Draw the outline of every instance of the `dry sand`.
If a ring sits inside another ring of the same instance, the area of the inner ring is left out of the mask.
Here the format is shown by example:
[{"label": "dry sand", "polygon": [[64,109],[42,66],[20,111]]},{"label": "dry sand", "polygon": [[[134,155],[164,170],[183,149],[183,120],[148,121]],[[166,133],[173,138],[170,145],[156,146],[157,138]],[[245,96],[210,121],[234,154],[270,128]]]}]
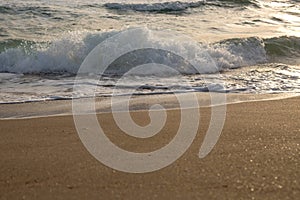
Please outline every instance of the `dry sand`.
[{"label": "dry sand", "polygon": [[[298,199],[300,194],[300,97],[281,100],[243,103],[228,105],[226,122],[221,136],[217,144],[211,153],[203,159],[198,159],[198,152],[209,123],[210,115],[210,108],[201,108],[201,125],[196,138],[191,146],[183,156],[171,165],[159,171],[143,174],[130,174],[116,171],[105,166],[92,157],[83,146],[76,132],[72,116],[51,117],[15,120],[0,120],[0,166],[0,199],[7,199],[169,199]],[[142,152],[157,149],[168,143],[177,131],[180,116],[178,110],[168,111],[167,124],[159,134],[150,139],[135,139],[127,136],[119,130],[113,122],[111,114],[100,114],[99,120],[113,142],[125,149]],[[138,124],[144,125],[149,122],[148,113],[140,111],[131,114]]]}]

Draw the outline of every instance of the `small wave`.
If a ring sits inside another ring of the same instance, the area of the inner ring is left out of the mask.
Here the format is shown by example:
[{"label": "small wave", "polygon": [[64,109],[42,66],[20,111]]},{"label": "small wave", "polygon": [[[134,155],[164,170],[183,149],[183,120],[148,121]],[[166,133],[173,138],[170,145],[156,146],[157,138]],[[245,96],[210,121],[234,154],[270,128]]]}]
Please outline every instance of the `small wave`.
[{"label": "small wave", "polygon": [[139,4],[117,3],[105,3],[104,5],[107,9],[118,10],[128,11],[129,10],[143,12],[153,12],[164,13],[173,12],[184,11],[191,8],[195,8],[200,7],[206,5],[224,7],[233,7],[236,5],[247,5],[252,4],[256,5],[255,1],[247,0],[200,0],[202,1],[188,2],[183,2],[179,1],[156,3],[143,3]]},{"label": "small wave", "polygon": [[299,37],[291,36],[283,36],[281,37],[272,38],[268,39],[265,39],[264,42],[266,46],[266,50],[269,56],[274,57],[272,56],[287,57],[300,57],[300,39]]},{"label": "small wave", "polygon": [[0,13],[7,14],[14,14],[14,9],[8,6],[0,6]]},{"label": "small wave", "polygon": [[48,74],[57,73],[62,74],[66,73],[75,74],[84,59],[93,48],[107,38],[117,33],[113,31],[111,32],[97,33],[84,33],[74,32],[68,34],[61,39],[53,41],[49,43],[39,43],[17,40],[13,41],[1,42],[1,49],[5,49],[0,54],[0,72],[20,73],[29,74],[50,73]]},{"label": "small wave", "polygon": [[231,68],[229,69],[250,66],[267,62],[267,57],[263,40],[257,37],[251,37],[249,38],[240,38],[230,39],[216,43],[215,43],[208,48],[209,53],[216,62],[220,70]]},{"label": "small wave", "polygon": [[140,4],[134,4],[114,3],[108,3],[104,4],[105,7],[109,9],[122,10],[128,10],[139,11],[144,12],[142,11],[153,12],[163,12],[178,11],[182,11],[187,9],[190,8],[200,7],[200,6],[204,5],[205,1],[189,2],[183,2],[177,1],[175,2],[166,2],[160,3],[146,4],[148,3]]},{"label": "small wave", "polygon": [[[97,32],[89,33],[84,33],[76,32],[70,33],[61,39],[47,43],[37,43],[29,41],[22,41],[21,40],[0,42],[0,48],[4,51],[0,52],[0,72],[31,74],[76,74],[82,62],[92,49],[97,45],[106,39],[118,33],[114,31],[98,33]],[[254,65],[268,62],[268,58],[273,55],[288,56],[300,56],[300,39],[296,37],[285,37],[266,39],[262,39],[255,37],[250,38],[240,38],[232,39],[210,44],[199,44],[203,50],[207,52],[214,61],[217,67],[217,71]],[[121,73],[124,67],[136,64],[146,64],[149,58],[155,58],[161,60],[168,60],[169,63],[157,62],[171,67],[173,62],[180,62],[183,67],[181,73],[186,74],[192,74],[196,72],[175,57],[172,59],[163,59],[163,52],[157,50],[137,51],[135,55],[122,56],[117,61],[115,66],[112,66],[112,73],[117,75]],[[132,37],[134,40],[138,39],[147,43],[155,43],[164,50],[164,45],[170,45],[174,49],[181,49],[185,52],[193,49],[192,44],[184,44],[175,41],[171,44],[165,44],[164,38],[155,38],[155,42],[150,36],[149,30],[145,28],[143,36],[139,35]],[[208,70],[207,73],[212,73],[217,72]],[[138,59],[131,59],[136,57]]]},{"label": "small wave", "polygon": [[0,6],[0,12],[4,14],[9,14],[13,15],[20,14],[25,14],[23,13],[34,15],[45,17],[48,17],[53,15],[56,11],[50,8],[51,7],[31,6],[17,6],[13,5],[15,6]]}]

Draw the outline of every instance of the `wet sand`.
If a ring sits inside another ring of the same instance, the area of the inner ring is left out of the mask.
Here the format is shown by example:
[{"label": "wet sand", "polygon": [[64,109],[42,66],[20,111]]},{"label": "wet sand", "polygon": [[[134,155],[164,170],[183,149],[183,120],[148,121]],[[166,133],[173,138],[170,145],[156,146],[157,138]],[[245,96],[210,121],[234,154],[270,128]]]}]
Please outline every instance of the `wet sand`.
[{"label": "wet sand", "polygon": [[[300,98],[290,98],[290,99],[232,104],[227,106],[227,115],[225,124],[221,137],[211,153],[203,159],[198,159],[198,153],[209,124],[210,114],[210,108],[201,108],[201,125],[195,140],[191,146],[184,155],[171,165],[161,170],[144,174],[130,174],[114,170],[100,163],[87,152],[80,140],[76,132],[72,116],[63,116],[13,120],[0,120],[0,160],[0,199],[7,199],[252,199],[297,199],[300,195]],[[159,134],[149,139],[137,139],[127,136],[118,129],[109,113],[99,115],[99,120],[108,137],[117,145],[128,150],[140,152],[150,151],[165,146],[176,133],[180,119],[180,115],[178,109],[169,111],[166,125]],[[133,117],[139,125],[145,125],[149,122],[148,113],[143,111],[132,112]]]}]

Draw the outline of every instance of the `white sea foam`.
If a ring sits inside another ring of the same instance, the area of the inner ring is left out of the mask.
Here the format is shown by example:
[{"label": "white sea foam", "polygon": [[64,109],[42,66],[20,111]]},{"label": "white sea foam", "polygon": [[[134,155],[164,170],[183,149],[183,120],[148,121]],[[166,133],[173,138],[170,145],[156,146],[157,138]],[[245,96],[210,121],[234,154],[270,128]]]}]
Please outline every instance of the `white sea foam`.
[{"label": "white sea foam", "polygon": [[[84,59],[93,48],[107,38],[118,33],[114,31],[109,32],[93,33],[83,32],[73,32],[68,34],[60,39],[52,41],[47,47],[26,49],[26,51],[20,47],[8,49],[0,53],[0,72],[33,74],[46,73],[65,73],[76,74],[76,73]],[[230,68],[237,68],[245,66],[249,66],[261,63],[267,62],[267,55],[265,50],[263,40],[253,37],[251,38],[228,40],[223,42],[211,44],[199,44],[204,52],[206,52],[214,61],[218,69],[214,71],[209,70],[205,71],[205,66],[200,66],[204,69],[202,72],[212,73]],[[172,49],[176,49],[180,51],[189,51],[193,54],[194,44],[174,39],[172,43],[166,43],[164,38],[154,37],[151,35],[151,31],[146,28],[142,30],[145,33],[130,37],[133,40],[139,40],[145,44],[154,43],[157,47],[161,47],[163,49],[167,46]],[[140,61],[141,62],[150,56],[155,57],[161,57],[160,52],[154,50],[152,51],[138,54]],[[183,66],[184,70],[181,73],[192,74],[196,72],[188,66]],[[201,54],[198,59],[205,64],[205,57]],[[120,60],[125,64],[129,61],[124,58]],[[114,68],[114,73],[118,74],[120,73],[117,68]],[[120,62],[118,66],[123,65]],[[169,63],[160,63],[163,64],[171,64]],[[127,44],[131,44],[129,40]],[[172,59],[168,62],[173,62]]]},{"label": "white sea foam", "polygon": [[37,47],[30,50],[26,52],[21,48],[15,48],[9,49],[5,51],[0,54],[0,72],[23,73],[55,73],[59,72],[76,73],[79,67],[84,59],[91,50],[98,44],[104,40],[111,35],[115,34],[115,32],[108,32],[93,34],[95,33],[76,32],[72,32],[67,34],[60,39],[52,41],[47,47]]}]

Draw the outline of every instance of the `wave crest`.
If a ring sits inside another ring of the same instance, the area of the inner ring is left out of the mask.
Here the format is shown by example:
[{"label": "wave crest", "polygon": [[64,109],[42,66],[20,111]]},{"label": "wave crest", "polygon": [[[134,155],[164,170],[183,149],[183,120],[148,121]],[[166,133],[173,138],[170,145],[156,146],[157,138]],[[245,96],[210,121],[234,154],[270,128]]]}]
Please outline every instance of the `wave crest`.
[{"label": "wave crest", "polygon": [[[57,74],[76,74],[81,64],[90,51],[107,38],[119,32],[114,31],[109,32],[97,33],[71,33],[61,39],[52,42],[48,44],[43,44],[30,42],[24,43],[19,41],[7,43],[3,42],[0,44],[2,49],[7,49],[0,53],[0,72],[34,74],[44,73]],[[264,63],[268,62],[268,58],[273,55],[290,56],[298,56],[300,52],[300,39],[296,37],[286,37],[266,39],[265,40],[255,37],[249,38],[240,38],[232,39],[210,44],[199,44],[210,56],[214,61],[219,71],[229,69],[255,65],[259,63]],[[174,48],[186,50],[194,48],[191,46],[174,41],[174,44],[165,44],[163,38],[155,38],[155,42],[148,34],[149,30],[145,28],[143,36],[148,38],[139,38],[131,37],[135,40],[142,40],[146,39],[145,41],[159,44],[162,48],[166,45],[170,45]],[[140,51],[137,57],[140,61],[134,61],[139,63],[143,63],[149,55],[149,50],[144,52]],[[130,62],[130,58],[123,57],[119,64],[121,69],[121,65]],[[196,73],[193,71],[189,71],[187,66],[182,66],[186,68],[183,73],[189,74]],[[114,73],[118,75],[118,68],[115,67]],[[153,54],[157,54],[159,51],[153,51]],[[214,73],[214,71],[207,71],[207,73]]]},{"label": "wave crest", "polygon": [[126,3],[105,3],[104,5],[107,9],[118,10],[127,11],[129,10],[141,12],[164,12],[162,13],[173,12],[184,11],[191,8],[195,8],[200,7],[206,5],[228,7],[233,7],[236,5],[247,5],[251,4],[256,5],[255,1],[249,0],[201,0],[199,1],[190,2],[174,1],[170,2],[152,3],[142,3],[138,4],[138,3],[134,4]]},{"label": "wave crest", "polygon": [[145,3],[141,4],[134,4],[114,3],[108,3],[104,4],[105,7],[109,9],[122,10],[129,10],[138,11],[159,12],[178,11],[182,11],[187,9],[190,8],[200,7],[200,6],[204,5],[205,1],[189,2],[183,2],[178,1],[174,2],[169,2],[157,3],[149,4]]}]

